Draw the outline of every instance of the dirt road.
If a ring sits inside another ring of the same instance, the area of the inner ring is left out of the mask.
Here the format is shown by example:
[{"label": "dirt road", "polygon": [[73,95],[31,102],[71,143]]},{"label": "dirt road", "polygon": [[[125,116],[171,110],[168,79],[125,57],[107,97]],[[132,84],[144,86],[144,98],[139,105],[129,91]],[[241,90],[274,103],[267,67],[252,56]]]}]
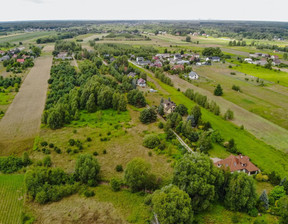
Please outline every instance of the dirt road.
[{"label": "dirt road", "polygon": [[0,123],[0,155],[5,155],[13,153],[19,153],[32,147],[34,138],[40,130],[41,118],[45,104],[48,85],[47,81],[50,76],[50,70],[52,63],[52,56],[44,56],[35,60],[35,66],[31,70],[24,81],[18,93]]}]

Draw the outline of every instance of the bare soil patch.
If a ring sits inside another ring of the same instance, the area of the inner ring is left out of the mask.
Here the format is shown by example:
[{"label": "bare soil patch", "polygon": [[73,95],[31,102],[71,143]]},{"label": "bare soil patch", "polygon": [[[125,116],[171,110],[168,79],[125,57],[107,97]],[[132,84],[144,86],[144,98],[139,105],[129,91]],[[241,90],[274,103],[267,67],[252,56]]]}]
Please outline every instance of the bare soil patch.
[{"label": "bare soil patch", "polygon": [[41,118],[45,103],[48,85],[47,81],[50,75],[50,70],[52,63],[52,56],[47,56],[36,59],[35,64],[27,76],[18,93],[0,123],[0,155],[6,155],[12,153],[18,153],[32,146],[34,138],[40,130]]}]

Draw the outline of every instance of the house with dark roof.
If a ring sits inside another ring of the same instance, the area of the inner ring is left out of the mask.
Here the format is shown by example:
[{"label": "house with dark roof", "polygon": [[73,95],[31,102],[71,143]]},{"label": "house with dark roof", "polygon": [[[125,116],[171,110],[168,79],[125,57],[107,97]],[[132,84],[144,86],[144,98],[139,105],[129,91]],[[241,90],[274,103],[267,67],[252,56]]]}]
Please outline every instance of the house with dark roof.
[{"label": "house with dark roof", "polygon": [[248,175],[260,173],[260,169],[251,162],[248,156],[244,156],[240,154],[241,155],[233,156],[235,155],[231,155],[225,159],[215,162],[214,165],[220,168],[221,167],[223,167],[225,169],[229,169],[231,173],[238,172],[244,172],[248,174]]},{"label": "house with dark roof", "polygon": [[164,112],[165,114],[169,114],[173,112],[174,112],[174,111],[176,107],[176,105],[173,101],[169,100],[164,100],[162,104],[164,108]]}]

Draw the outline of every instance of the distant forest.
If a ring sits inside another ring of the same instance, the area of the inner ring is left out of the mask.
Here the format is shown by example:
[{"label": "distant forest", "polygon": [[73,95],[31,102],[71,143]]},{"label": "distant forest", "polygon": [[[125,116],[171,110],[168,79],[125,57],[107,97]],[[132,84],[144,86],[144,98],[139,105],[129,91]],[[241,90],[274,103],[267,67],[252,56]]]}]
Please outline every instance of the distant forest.
[{"label": "distant forest", "polygon": [[82,30],[81,34],[85,34],[85,32],[115,32],[119,31],[118,25],[121,25],[122,31],[126,29],[128,31],[136,30],[150,32],[157,34],[160,31],[165,31],[169,33],[184,36],[190,33],[198,32],[200,35],[205,34],[215,37],[228,37],[236,39],[246,38],[253,39],[266,39],[270,40],[274,38],[279,38],[288,39],[288,22],[272,22],[240,21],[154,21],[149,21],[38,21],[16,22],[0,22],[0,35],[5,35],[9,32],[27,29],[50,29],[58,31],[73,31],[78,30],[80,26]]}]

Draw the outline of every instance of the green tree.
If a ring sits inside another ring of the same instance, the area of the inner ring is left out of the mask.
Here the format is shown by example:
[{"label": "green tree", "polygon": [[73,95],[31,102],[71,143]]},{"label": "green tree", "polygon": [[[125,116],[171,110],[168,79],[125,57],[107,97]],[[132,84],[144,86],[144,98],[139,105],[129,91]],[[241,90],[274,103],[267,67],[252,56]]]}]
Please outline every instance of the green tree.
[{"label": "green tree", "polygon": [[99,105],[101,109],[105,109],[112,108],[113,93],[114,91],[110,88],[112,87],[106,86],[102,89],[101,89],[97,98],[98,105]]},{"label": "green tree", "polygon": [[271,191],[269,195],[269,197],[275,198],[273,199],[276,201],[285,196],[286,194],[285,189],[284,191],[284,186],[278,186],[280,185],[276,186],[271,190]]},{"label": "green tree", "polygon": [[263,189],[263,191],[259,198],[260,203],[263,203],[263,207],[267,210],[269,209],[269,200],[268,196],[265,189],[264,191]]},{"label": "green tree", "polygon": [[121,187],[121,180],[120,180],[116,178],[112,178],[110,181],[110,185],[112,189],[114,192],[119,191],[120,191]]},{"label": "green tree", "polygon": [[198,125],[201,119],[202,114],[201,112],[201,108],[197,105],[195,105],[192,109],[191,111],[191,115],[193,115],[196,125]]},{"label": "green tree", "polygon": [[27,166],[31,164],[32,162],[29,157],[28,152],[24,152],[22,156],[22,160],[23,166]]},{"label": "green tree", "polygon": [[115,92],[113,95],[112,103],[113,107],[114,110],[118,110],[119,105],[120,95],[118,92]]},{"label": "green tree", "polygon": [[186,42],[191,42],[191,37],[189,36],[186,37]]},{"label": "green tree", "polygon": [[224,119],[227,120],[232,120],[234,117],[234,112],[232,110],[228,109],[225,113],[224,115]]},{"label": "green tree", "polygon": [[149,134],[151,135],[147,135],[144,137],[143,144],[144,146],[148,148],[153,149],[159,146],[160,144],[160,140],[158,136],[154,134]]},{"label": "green tree", "polygon": [[58,110],[54,109],[53,109],[48,116],[47,121],[48,126],[52,129],[58,129],[62,127],[63,126],[63,122],[62,117]]},{"label": "green tree", "polygon": [[193,210],[202,211],[208,208],[215,199],[217,199],[218,193],[218,189],[220,189],[224,180],[223,175],[220,170],[215,167],[209,157],[203,154],[195,153],[191,154],[187,152],[182,159],[178,161],[176,165],[174,170],[173,183],[181,189],[185,191],[190,196]]},{"label": "green tree", "polygon": [[193,213],[191,205],[191,200],[186,192],[181,190],[176,186],[171,184],[164,187],[160,190],[155,191],[152,196],[152,204],[153,210],[157,215],[158,219],[160,223],[171,224],[183,224],[192,223],[193,219]]},{"label": "green tree", "polygon": [[288,196],[284,196],[286,197],[282,197],[278,202],[279,211],[281,218],[279,223],[282,224],[287,224],[288,222]]},{"label": "green tree", "polygon": [[204,153],[208,153],[209,150],[212,149],[212,145],[211,136],[210,138],[209,133],[205,132],[204,132],[200,135],[199,140],[198,142],[200,151]]},{"label": "green tree", "polygon": [[283,59],[286,60],[288,59],[288,54],[286,53],[283,54]]},{"label": "green tree", "polygon": [[96,111],[96,105],[95,100],[96,102],[95,97],[93,93],[91,94],[90,95],[86,105],[86,108],[89,113],[92,113]]},{"label": "green tree", "polygon": [[151,165],[144,160],[140,158],[135,158],[129,162],[126,167],[124,177],[125,183],[131,188],[132,192],[140,191],[141,190],[145,189],[148,183],[149,173],[150,173]]},{"label": "green tree", "polygon": [[182,116],[184,116],[188,114],[188,110],[186,106],[182,104],[181,104],[177,105],[177,106],[174,111],[177,112]]},{"label": "green tree", "polygon": [[256,204],[257,200],[257,196],[253,179],[246,174],[244,173],[233,173],[226,190],[226,194],[224,202],[225,206],[229,209],[233,211],[248,211],[254,208]]},{"label": "green tree", "polygon": [[223,90],[220,84],[218,84],[214,91],[214,95],[217,96],[222,96],[223,94]]},{"label": "green tree", "polygon": [[83,183],[87,184],[91,186],[95,186],[97,183],[99,179],[100,166],[97,160],[98,159],[93,158],[92,155],[88,154],[84,154],[79,156],[76,162],[75,171],[75,176]]},{"label": "green tree", "polygon": [[123,94],[121,94],[119,100],[118,108],[116,108],[120,111],[126,111],[127,109],[127,100],[125,95]]},{"label": "green tree", "polygon": [[143,109],[145,110],[141,111],[140,116],[139,118],[142,123],[145,124],[151,123],[156,121],[157,117],[157,113],[156,113],[155,109],[151,108],[146,108],[148,109]]},{"label": "green tree", "polygon": [[161,103],[158,108],[158,114],[161,116],[165,115],[164,114],[164,107],[162,103]]}]

